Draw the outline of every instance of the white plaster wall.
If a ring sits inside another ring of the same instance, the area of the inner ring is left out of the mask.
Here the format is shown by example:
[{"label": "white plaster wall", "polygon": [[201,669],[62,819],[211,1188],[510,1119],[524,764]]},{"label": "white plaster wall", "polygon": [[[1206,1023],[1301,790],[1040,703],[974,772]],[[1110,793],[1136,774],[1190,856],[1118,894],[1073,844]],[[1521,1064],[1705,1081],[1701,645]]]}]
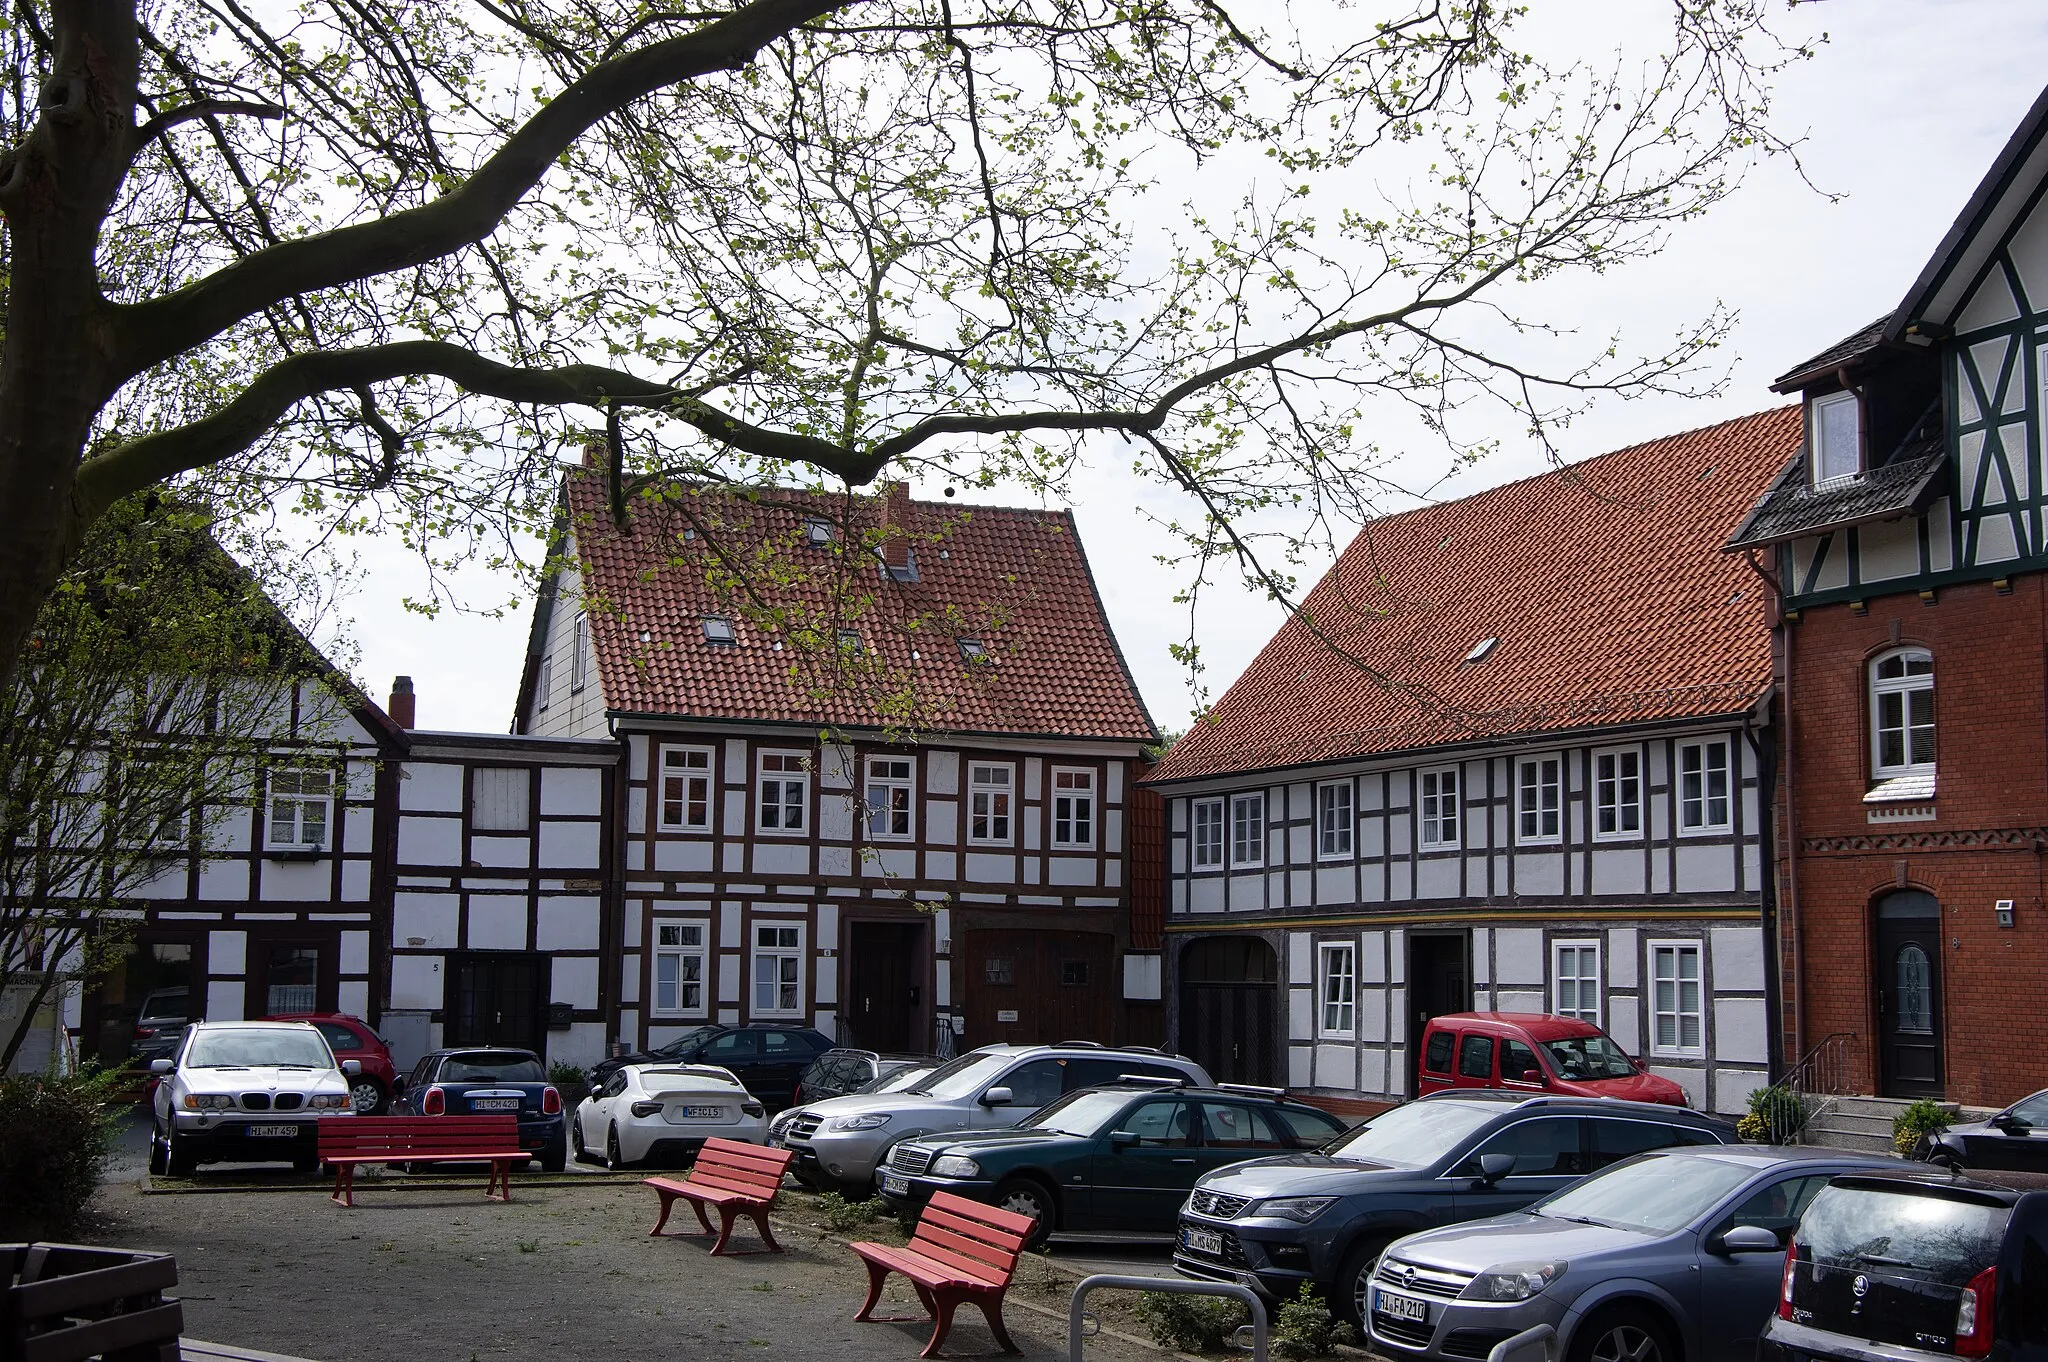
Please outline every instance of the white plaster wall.
[{"label": "white plaster wall", "polygon": [[410,761],[401,764],[399,784],[399,807],[403,811],[462,813],[463,771],[461,765]]},{"label": "white plaster wall", "polygon": [[443,957],[430,955],[394,955],[391,959],[391,1008],[432,1010],[442,1008],[444,998]]},{"label": "white plaster wall", "polygon": [[537,908],[534,949],[548,951],[584,949],[597,949],[600,944],[600,900],[594,896],[548,896],[542,898]]},{"label": "white plaster wall", "polygon": [[601,862],[601,824],[584,822],[570,823],[543,821],[539,835],[539,863],[542,868],[596,868]]}]

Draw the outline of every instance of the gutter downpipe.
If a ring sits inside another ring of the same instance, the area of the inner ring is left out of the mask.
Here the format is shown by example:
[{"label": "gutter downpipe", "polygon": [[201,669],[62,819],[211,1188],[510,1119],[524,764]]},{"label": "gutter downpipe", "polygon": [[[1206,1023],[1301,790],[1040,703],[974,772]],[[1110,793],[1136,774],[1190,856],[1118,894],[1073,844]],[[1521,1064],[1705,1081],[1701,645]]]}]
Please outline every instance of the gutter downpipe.
[{"label": "gutter downpipe", "polygon": [[[1782,772],[1785,829],[1783,855],[1785,868],[1782,912],[1777,914],[1772,975],[1780,978],[1776,997],[1782,1010],[1785,990],[1782,981],[1785,935],[1790,934],[1793,959],[1791,989],[1793,1012],[1793,1056],[1805,1055],[1805,972],[1797,873],[1798,840],[1794,774],[1797,765],[1793,679],[1794,650],[1792,625],[1786,618],[1781,578],[1784,570],[1783,547],[1778,546],[1780,576],[1774,576],[1758,563],[1754,549],[1743,554],[1752,571],[1772,590],[1774,603],[1773,648],[1774,679],[1783,703],[1782,733],[1775,745],[1778,765]],[[1783,1063],[1782,1012],[1776,1032],[1778,1055],[1772,1064],[1774,1071]]]}]

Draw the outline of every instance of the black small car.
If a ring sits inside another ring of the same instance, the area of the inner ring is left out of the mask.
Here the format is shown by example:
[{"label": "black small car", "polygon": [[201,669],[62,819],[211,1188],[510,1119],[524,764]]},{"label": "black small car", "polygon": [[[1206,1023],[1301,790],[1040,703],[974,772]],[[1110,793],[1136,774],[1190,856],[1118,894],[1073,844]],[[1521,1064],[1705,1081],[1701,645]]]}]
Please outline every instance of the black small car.
[{"label": "black small car", "polygon": [[912,1055],[892,1055],[854,1048],[836,1048],[819,1055],[800,1075],[793,1098],[798,1103],[819,1101],[859,1091],[877,1080],[919,1065],[934,1066],[941,1062],[935,1057]]},{"label": "black small car", "polygon": [[1993,1358],[2000,1362],[2041,1362],[2048,1357],[2048,1191],[2022,1191],[1930,1172],[1849,1174],[1835,1178],[1805,1210],[1787,1255],[1778,1308],[1758,1350],[1759,1362],[1924,1362],[1931,1357]]},{"label": "black small car", "polygon": [[2035,1093],[1982,1122],[1959,1125],[1923,1138],[1915,1151],[1915,1157],[1952,1169],[1996,1169],[2048,1173],[2048,1090]]},{"label": "black small car", "polygon": [[821,1054],[834,1048],[832,1039],[813,1029],[768,1023],[751,1023],[743,1025],[708,1024],[694,1028],[675,1040],[645,1052],[607,1058],[591,1069],[590,1084],[594,1091],[621,1065],[652,1063],[703,1063],[726,1068],[735,1074],[752,1094],[772,1112],[792,1104],[800,1075]]},{"label": "black small car", "polygon": [[392,1103],[392,1114],[425,1116],[511,1114],[519,1118],[519,1147],[539,1160],[545,1172],[562,1172],[567,1164],[567,1143],[563,1101],[558,1090],[547,1082],[543,1061],[529,1050],[495,1047],[461,1047],[433,1051],[422,1058],[402,1081]]}]

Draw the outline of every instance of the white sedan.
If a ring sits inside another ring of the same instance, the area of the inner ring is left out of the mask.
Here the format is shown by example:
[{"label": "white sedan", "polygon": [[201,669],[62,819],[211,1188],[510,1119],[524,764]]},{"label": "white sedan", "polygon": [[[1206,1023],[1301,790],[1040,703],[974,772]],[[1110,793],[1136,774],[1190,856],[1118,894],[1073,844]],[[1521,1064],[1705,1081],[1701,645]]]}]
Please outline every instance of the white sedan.
[{"label": "white sedan", "polygon": [[762,1144],[766,1142],[767,1122],[764,1108],[729,1069],[707,1065],[643,1064],[618,1068],[578,1106],[571,1122],[570,1140],[578,1161],[600,1160],[613,1169],[648,1161],[680,1163],[713,1137]]}]

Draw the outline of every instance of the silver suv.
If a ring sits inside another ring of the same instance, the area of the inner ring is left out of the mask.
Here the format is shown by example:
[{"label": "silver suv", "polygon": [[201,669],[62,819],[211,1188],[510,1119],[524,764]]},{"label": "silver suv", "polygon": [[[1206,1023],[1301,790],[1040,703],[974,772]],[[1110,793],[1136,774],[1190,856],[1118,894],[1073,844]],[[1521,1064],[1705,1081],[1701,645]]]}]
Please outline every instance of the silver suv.
[{"label": "silver suv", "polygon": [[1126,1076],[1174,1079],[1208,1087],[1211,1076],[1192,1060],[1148,1047],[1111,1048],[1092,1042],[1069,1042],[1053,1045],[993,1045],[974,1050],[945,1064],[907,1090],[840,1097],[810,1105],[779,1134],[779,1141],[794,1150],[800,1178],[820,1186],[865,1196],[893,1144],[907,1138],[936,1132],[1007,1128],[1067,1092],[1114,1082]]}]

